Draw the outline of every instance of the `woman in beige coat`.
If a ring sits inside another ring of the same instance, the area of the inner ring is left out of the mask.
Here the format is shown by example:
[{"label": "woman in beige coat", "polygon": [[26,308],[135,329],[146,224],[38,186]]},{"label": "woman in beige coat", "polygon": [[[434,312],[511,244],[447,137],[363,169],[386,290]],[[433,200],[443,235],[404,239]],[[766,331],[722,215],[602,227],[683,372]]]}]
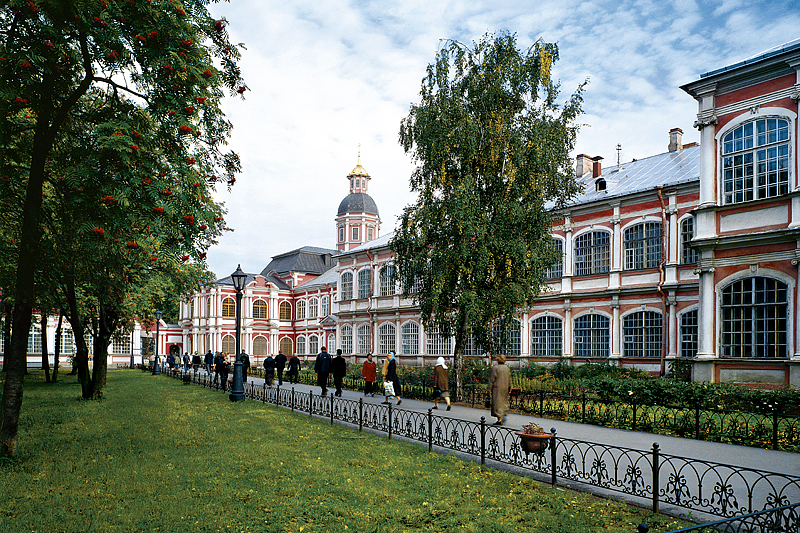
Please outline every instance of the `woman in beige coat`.
[{"label": "woman in beige coat", "polygon": [[506,414],[509,408],[509,404],[508,400],[510,387],[510,369],[505,365],[506,357],[502,354],[496,354],[493,359],[498,363],[491,370],[489,387],[492,395],[491,415],[497,418],[497,422],[493,425],[501,425],[505,422]]}]

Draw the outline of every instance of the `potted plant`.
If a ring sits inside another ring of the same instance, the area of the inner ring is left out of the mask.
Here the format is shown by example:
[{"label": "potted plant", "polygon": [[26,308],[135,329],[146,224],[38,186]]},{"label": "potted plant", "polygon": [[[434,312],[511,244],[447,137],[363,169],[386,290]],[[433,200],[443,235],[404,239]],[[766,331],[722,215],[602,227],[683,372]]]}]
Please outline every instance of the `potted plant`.
[{"label": "potted plant", "polygon": [[541,454],[547,449],[549,441],[554,435],[550,433],[545,432],[543,428],[534,422],[531,422],[522,426],[521,430],[515,432],[520,438],[521,449],[527,454],[532,453],[536,453]]}]

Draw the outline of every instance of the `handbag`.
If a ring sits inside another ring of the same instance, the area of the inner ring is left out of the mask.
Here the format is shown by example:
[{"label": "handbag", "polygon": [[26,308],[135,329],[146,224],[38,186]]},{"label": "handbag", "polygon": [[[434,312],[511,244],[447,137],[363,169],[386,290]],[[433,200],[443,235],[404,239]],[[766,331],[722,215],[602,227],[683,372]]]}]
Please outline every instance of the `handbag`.
[{"label": "handbag", "polygon": [[440,397],[442,392],[440,388],[439,387],[435,387],[433,391],[433,398],[438,398]]},{"label": "handbag", "polygon": [[484,402],[484,407],[488,409],[491,408],[492,405],[491,396],[487,396],[487,397]]},{"label": "handbag", "polygon": [[386,381],[388,382],[384,382],[384,395],[387,396],[394,396],[395,394],[393,383],[394,382]]}]

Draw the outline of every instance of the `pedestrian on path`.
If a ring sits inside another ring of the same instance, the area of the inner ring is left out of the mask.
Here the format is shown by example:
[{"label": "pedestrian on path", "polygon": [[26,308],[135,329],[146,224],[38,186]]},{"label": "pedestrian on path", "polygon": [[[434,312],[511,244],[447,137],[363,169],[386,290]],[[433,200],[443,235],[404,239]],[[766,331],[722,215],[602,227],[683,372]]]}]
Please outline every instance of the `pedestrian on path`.
[{"label": "pedestrian on path", "polygon": [[192,360],[192,364],[193,370],[195,373],[198,371],[202,361],[198,353],[199,352],[195,352]]},{"label": "pedestrian on path", "polygon": [[213,366],[214,364],[214,356],[210,349],[205,356],[205,360],[204,360],[206,372],[209,375],[211,375]]},{"label": "pedestrian on path", "polygon": [[[385,374],[384,383],[391,383],[394,390],[394,394],[397,398],[397,405],[402,404],[401,393],[401,384],[396,370],[397,364],[395,357],[395,353],[391,350],[387,360],[389,362],[385,364]],[[383,404],[388,404],[391,395],[385,394],[386,398]],[[387,388],[385,387],[385,393]]]},{"label": "pedestrian on path", "polygon": [[374,398],[374,383],[376,379],[376,364],[371,353],[368,352],[367,359],[362,366],[362,377],[365,382],[365,389],[364,396],[371,394]]},{"label": "pedestrian on path", "polygon": [[280,349],[278,354],[275,358],[275,366],[278,378],[278,385],[282,386],[283,373],[286,365],[287,359]]},{"label": "pedestrian on path", "polygon": [[222,372],[222,368],[223,364],[224,354],[220,352],[217,352],[215,357],[214,364],[214,372],[215,370],[214,379],[214,384],[218,385],[219,384]]},{"label": "pedestrian on path", "polygon": [[497,363],[491,370],[489,386],[492,395],[491,408],[491,415],[498,418],[494,425],[502,425],[505,421],[509,406],[508,400],[510,388],[510,368],[505,364],[506,358],[504,354],[495,354],[494,359]]},{"label": "pedestrian on path", "polygon": [[221,382],[221,386],[223,391],[227,391],[227,386],[229,371],[228,353],[223,353],[221,359],[221,363],[218,365]]},{"label": "pedestrian on path", "polygon": [[332,370],[334,381],[335,391],[334,395],[341,398],[342,392],[342,385],[343,379],[346,375],[347,371],[347,363],[342,356],[342,349],[337,349],[336,356],[332,361]]},{"label": "pedestrian on path", "polygon": [[183,357],[184,372],[188,372],[188,371],[190,360],[188,352],[186,352]]},{"label": "pedestrian on path", "polygon": [[292,356],[289,360],[289,370],[287,375],[289,379],[290,383],[294,384],[298,383],[300,360],[296,355],[292,355]]},{"label": "pedestrian on path", "polygon": [[447,406],[446,410],[449,411],[451,410],[449,387],[449,381],[448,368],[443,357],[439,356],[434,369],[434,399],[433,397],[434,405],[433,409],[438,409],[438,402],[443,398],[446,402]]},{"label": "pedestrian on path", "polygon": [[243,382],[247,382],[247,378],[249,370],[251,365],[249,356],[242,350],[239,361],[240,359],[242,366]]},{"label": "pedestrian on path", "polygon": [[264,368],[265,372],[265,382],[270,389],[273,384],[275,372],[275,361],[271,355],[267,355],[267,356],[263,363]]},{"label": "pedestrian on path", "polygon": [[328,378],[331,368],[331,358],[327,351],[327,347],[323,346],[321,352],[317,355],[315,363],[315,372],[317,375],[317,383],[321,388],[321,392],[322,396],[327,396],[328,391],[327,386]]}]

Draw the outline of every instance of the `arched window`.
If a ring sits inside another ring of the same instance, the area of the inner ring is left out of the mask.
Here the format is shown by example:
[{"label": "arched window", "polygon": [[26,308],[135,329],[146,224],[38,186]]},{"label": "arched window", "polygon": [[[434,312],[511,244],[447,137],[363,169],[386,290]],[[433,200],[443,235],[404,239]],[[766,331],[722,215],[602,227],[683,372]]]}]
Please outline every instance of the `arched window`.
[{"label": "arched window", "polygon": [[75,344],[74,338],[74,334],[72,330],[68,328],[62,328],[61,341],[60,354],[65,355],[74,354],[76,349]]},{"label": "arched window", "polygon": [[763,118],[739,125],[723,136],[720,143],[722,160],[722,196],[725,204],[738,203],[753,200],[774,197],[788,193],[790,167],[789,162],[790,132],[788,120],[780,118]]},{"label": "arched window", "polygon": [[437,327],[430,328],[426,328],[426,352],[430,355],[451,355],[451,338],[440,333]]},{"label": "arched window", "polygon": [[469,356],[479,356],[483,355],[483,347],[476,341],[472,332],[470,331],[465,344],[464,351],[464,355]]},{"label": "arched window", "polygon": [[266,337],[262,336],[256,336],[253,340],[253,355],[262,357],[267,355],[268,351],[268,343]]},{"label": "arched window", "polygon": [[695,357],[698,351],[699,342],[698,341],[698,309],[693,309],[682,314],[680,320],[680,353],[681,357]]},{"label": "arched window", "polygon": [[233,335],[225,335],[222,339],[222,351],[230,354],[234,354],[236,348],[235,343],[235,339]]},{"label": "arched window", "polygon": [[328,336],[327,346],[331,348],[332,350],[335,345],[335,334],[331,332]]},{"label": "arched window", "polygon": [[319,305],[319,301],[316,297],[309,299],[308,308],[308,318],[316,318],[318,315]]},{"label": "arched window", "polygon": [[553,237],[552,240],[552,246],[558,256],[558,260],[547,268],[545,275],[546,279],[554,279],[561,278],[563,274],[563,255],[564,257],[563,242],[561,239]]},{"label": "arched window", "polygon": [[633,226],[626,229],[624,233],[624,264],[626,270],[630,270],[652,268],[656,268],[661,260],[662,254],[662,224],[659,222],[645,222]]},{"label": "arched window", "polygon": [[[306,302],[303,300],[299,300],[297,303],[297,320],[302,320],[306,318]],[[299,351],[299,345],[298,347],[298,353]]]},{"label": "arched window", "polygon": [[681,264],[697,264],[698,252],[689,246],[690,241],[694,238],[694,216],[689,216],[682,220],[680,226],[681,258]]},{"label": "arched window", "polygon": [[288,337],[285,337],[280,340],[280,350],[288,359],[293,355],[293,344],[292,339]]},{"label": "arched window", "polygon": [[575,273],[577,276],[599,274],[609,272],[610,266],[610,233],[603,231],[593,231],[580,235],[575,239],[574,250],[575,260],[574,258]]},{"label": "arched window", "polygon": [[734,281],[723,288],[721,308],[722,330],[721,355],[725,357],[782,359],[788,357],[787,340],[788,316],[788,288],[786,284],[774,278],[760,277],[750,277]]},{"label": "arched window", "polygon": [[389,264],[384,266],[379,270],[380,285],[379,292],[380,296],[390,296],[394,295],[396,291],[395,286],[395,269],[394,265]]},{"label": "arched window", "polygon": [[190,303],[189,318],[193,318],[194,316],[194,311],[195,307],[194,302],[194,298],[191,298]]},{"label": "arched window", "polygon": [[357,330],[357,353],[364,354],[371,352],[371,325],[368,323],[359,326]]},{"label": "arched window", "polygon": [[660,314],[652,311],[640,311],[623,316],[623,357],[646,357],[657,358],[661,356],[662,344],[662,318]]},{"label": "arched window", "polygon": [[315,335],[311,335],[308,342],[309,346],[309,354],[315,354],[319,353],[319,337]]},{"label": "arched window", "polygon": [[340,348],[345,355],[349,355],[353,353],[353,331],[351,325],[343,325],[340,330],[341,333]]},{"label": "arched window", "polygon": [[573,354],[578,357],[594,357],[607,358],[610,354],[610,322],[608,317],[597,314],[587,314],[579,317],[574,320],[574,347]]},{"label": "arched window", "polygon": [[112,337],[112,353],[117,354],[130,354],[132,347],[131,336],[131,332],[122,330],[119,334]]},{"label": "arched window", "polygon": [[212,299],[213,298],[209,297],[206,300],[206,316],[211,318],[212,314]]},{"label": "arched window", "polygon": [[[279,310],[279,314],[280,320],[292,320],[292,311],[290,303],[286,301],[280,302]],[[286,352],[283,353],[286,355]]]},{"label": "arched window", "polygon": [[344,272],[341,276],[340,284],[341,292],[340,300],[344,301],[353,299],[353,276],[352,272]]},{"label": "arched window", "polygon": [[379,329],[379,333],[378,354],[388,354],[391,352],[396,351],[396,328],[394,324],[388,322],[381,325]]},{"label": "arched window", "polygon": [[362,270],[358,272],[358,299],[364,299],[371,297],[371,269],[367,268]]},{"label": "arched window", "polygon": [[555,356],[560,357],[562,354],[563,322],[561,318],[555,316],[547,315],[535,319],[531,321],[531,356]]},{"label": "arched window", "polygon": [[42,338],[41,329],[38,324],[32,324],[29,334],[28,339],[27,353],[32,354],[38,354],[42,352]]},{"label": "arched window", "polygon": [[306,354],[306,340],[304,336],[298,336],[296,340],[296,345],[297,353],[300,354]]},{"label": "arched window", "polygon": [[233,298],[227,297],[222,301],[222,314],[223,318],[235,318],[235,302]]},{"label": "arched window", "polygon": [[253,319],[268,319],[268,305],[263,299],[258,299],[253,302]]},{"label": "arched window", "polygon": [[417,323],[413,322],[408,322],[401,327],[402,353],[404,355],[414,355],[419,353],[419,327]]},{"label": "arched window", "polygon": [[[501,350],[505,355],[518,357],[521,353],[521,324],[517,319],[512,319],[506,330],[506,335]],[[499,339],[502,333],[502,328],[500,324],[495,324],[493,328],[493,336]]]},{"label": "arched window", "polygon": [[320,317],[324,317],[328,316],[329,312],[329,301],[328,296],[322,296],[320,299]]}]

